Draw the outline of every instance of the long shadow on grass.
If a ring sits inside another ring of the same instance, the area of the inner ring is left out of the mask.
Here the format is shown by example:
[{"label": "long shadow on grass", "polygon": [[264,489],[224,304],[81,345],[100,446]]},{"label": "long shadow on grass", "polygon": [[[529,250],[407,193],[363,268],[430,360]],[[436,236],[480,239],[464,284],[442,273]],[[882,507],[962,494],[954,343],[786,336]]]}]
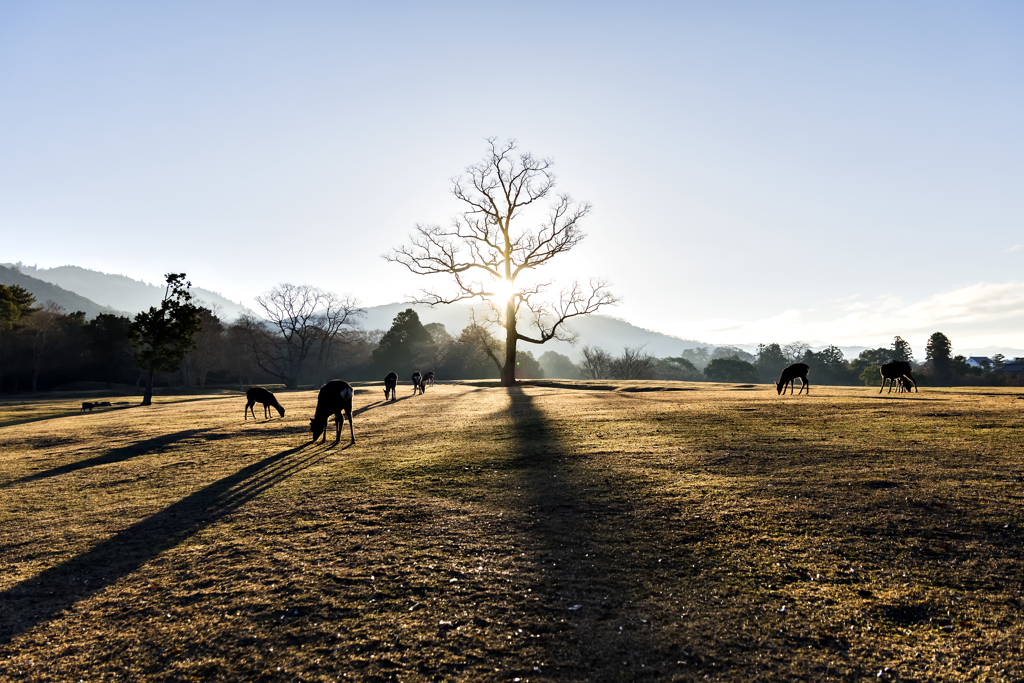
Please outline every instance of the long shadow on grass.
[{"label": "long shadow on grass", "polygon": [[[534,399],[517,387],[509,389],[517,468],[522,481],[523,501],[533,520],[527,531],[540,552],[542,600],[539,629],[553,634],[545,647],[548,660],[545,672],[557,678],[584,679],[618,678],[631,680],[663,676],[674,671],[675,660],[688,656],[683,643],[663,642],[652,634],[650,620],[640,605],[654,598],[651,592],[665,585],[667,566],[659,565],[659,532],[638,516],[636,506],[645,493],[632,482],[616,482],[578,462],[576,457],[534,403]],[[685,548],[673,548],[676,562],[687,555]]]},{"label": "long shadow on grass", "polygon": [[267,457],[217,481],[118,533],[83,553],[49,569],[0,593],[0,643],[6,643],[135,571],[147,562],[232,512],[265,490],[330,455],[330,449],[311,448],[296,458],[292,457],[312,445],[307,443]]},{"label": "long shadow on grass", "polygon": [[20,484],[62,475],[92,467],[121,462],[160,450],[172,444],[211,430],[213,428],[184,430],[133,443],[124,447],[112,449],[102,454],[87,459],[69,463],[44,471],[25,476],[1,485],[0,488],[5,488]]}]

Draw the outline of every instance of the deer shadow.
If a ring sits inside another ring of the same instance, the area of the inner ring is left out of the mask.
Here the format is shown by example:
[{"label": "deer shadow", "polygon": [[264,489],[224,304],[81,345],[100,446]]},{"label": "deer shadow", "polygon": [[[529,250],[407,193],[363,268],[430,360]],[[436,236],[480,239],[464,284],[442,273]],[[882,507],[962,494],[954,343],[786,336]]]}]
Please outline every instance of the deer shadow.
[{"label": "deer shadow", "polygon": [[172,444],[213,430],[211,428],[185,430],[140,441],[127,446],[113,449],[93,457],[59,466],[42,472],[38,472],[0,485],[0,488],[8,488],[12,486],[67,474],[92,467],[122,462],[160,450]]},{"label": "deer shadow", "polygon": [[6,643],[129,575],[165,551],[174,547],[201,530],[214,524],[272,486],[315,464],[328,455],[325,448],[292,458],[311,444],[307,443],[267,457],[215,482],[117,533],[86,551],[0,592],[0,643]]}]

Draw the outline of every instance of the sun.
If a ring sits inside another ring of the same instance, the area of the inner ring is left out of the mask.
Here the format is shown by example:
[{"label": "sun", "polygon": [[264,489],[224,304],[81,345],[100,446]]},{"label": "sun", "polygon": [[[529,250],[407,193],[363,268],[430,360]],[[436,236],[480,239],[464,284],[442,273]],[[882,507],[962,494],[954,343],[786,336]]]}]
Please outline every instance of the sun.
[{"label": "sun", "polygon": [[493,281],[489,288],[493,294],[487,298],[495,303],[504,303],[511,299],[515,292],[514,283],[503,278],[502,279]]}]

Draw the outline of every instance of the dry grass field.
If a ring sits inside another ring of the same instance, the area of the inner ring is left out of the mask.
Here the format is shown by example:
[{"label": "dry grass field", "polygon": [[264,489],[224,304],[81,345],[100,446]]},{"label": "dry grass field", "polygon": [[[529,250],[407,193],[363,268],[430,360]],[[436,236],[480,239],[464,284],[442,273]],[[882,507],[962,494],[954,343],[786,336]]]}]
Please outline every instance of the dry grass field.
[{"label": "dry grass field", "polygon": [[0,404],[0,678],[5,680],[494,681],[777,680],[1024,681],[1022,562],[1024,507],[1023,398],[1018,390],[927,389],[913,395],[879,394],[872,388],[813,387],[811,396],[777,397],[774,387],[703,384],[542,382],[509,390],[486,383],[440,384],[419,397],[400,385],[400,400],[386,405],[379,385],[357,386],[354,445],[308,442],[315,392],[279,393],[286,417],[243,421],[244,396],[159,397],[154,407],[113,407],[82,414],[74,398]]}]

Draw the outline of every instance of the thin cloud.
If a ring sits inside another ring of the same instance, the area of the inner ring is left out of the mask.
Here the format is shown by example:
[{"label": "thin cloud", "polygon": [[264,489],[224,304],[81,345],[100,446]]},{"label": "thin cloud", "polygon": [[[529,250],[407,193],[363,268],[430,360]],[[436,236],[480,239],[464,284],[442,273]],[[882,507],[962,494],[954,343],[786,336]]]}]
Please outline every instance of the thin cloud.
[{"label": "thin cloud", "polygon": [[1022,249],[1024,249],[1024,244],[1018,244],[1012,246],[1005,250],[1004,249],[1004,253],[1010,253],[1018,251]]},{"label": "thin cloud", "polygon": [[1024,282],[981,283],[943,292],[915,301],[908,301],[893,295],[885,295],[870,301],[857,301],[838,308],[827,318],[821,311],[810,309],[788,309],[770,317],[753,321],[722,319],[694,321],[687,325],[686,336],[716,343],[744,343],[781,341],[797,339],[818,339],[842,345],[888,345],[894,335],[900,335],[923,347],[924,341],[934,331],[941,331],[950,336],[956,346],[1021,345],[1024,341]]}]

